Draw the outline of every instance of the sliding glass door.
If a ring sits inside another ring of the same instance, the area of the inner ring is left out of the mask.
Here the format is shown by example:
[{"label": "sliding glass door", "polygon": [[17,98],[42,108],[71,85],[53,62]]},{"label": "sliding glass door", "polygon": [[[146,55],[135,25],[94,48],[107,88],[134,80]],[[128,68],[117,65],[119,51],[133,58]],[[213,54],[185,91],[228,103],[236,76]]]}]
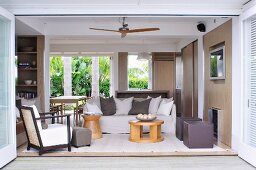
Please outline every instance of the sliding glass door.
[{"label": "sliding glass door", "polygon": [[247,17],[243,20],[243,33],[244,47],[243,51],[244,55],[244,92],[244,112],[242,116],[242,137],[241,143],[239,149],[239,156],[254,166],[256,166],[256,15]]},{"label": "sliding glass door", "polygon": [[2,8],[0,6],[0,168],[15,158],[16,156],[15,120],[15,115],[14,110],[15,104],[14,73],[14,43],[14,16]]}]

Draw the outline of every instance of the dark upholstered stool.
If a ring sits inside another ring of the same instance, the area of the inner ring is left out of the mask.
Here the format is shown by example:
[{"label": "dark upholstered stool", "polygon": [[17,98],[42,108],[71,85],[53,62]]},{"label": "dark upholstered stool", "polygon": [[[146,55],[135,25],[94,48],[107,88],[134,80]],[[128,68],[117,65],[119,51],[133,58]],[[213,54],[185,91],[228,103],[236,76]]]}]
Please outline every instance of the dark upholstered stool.
[{"label": "dark upholstered stool", "polygon": [[90,146],[91,145],[92,133],[90,129],[81,127],[74,127],[72,134],[72,139],[71,144],[76,147],[86,146]]},{"label": "dark upholstered stool", "polygon": [[185,117],[177,117],[176,120],[176,137],[180,140],[182,141],[183,139],[183,125],[184,121],[199,121],[203,120],[199,118]]},{"label": "dark upholstered stool", "polygon": [[213,133],[213,124],[208,122],[196,121],[184,121],[183,134],[183,143],[189,148],[213,148],[213,140],[214,142]]}]

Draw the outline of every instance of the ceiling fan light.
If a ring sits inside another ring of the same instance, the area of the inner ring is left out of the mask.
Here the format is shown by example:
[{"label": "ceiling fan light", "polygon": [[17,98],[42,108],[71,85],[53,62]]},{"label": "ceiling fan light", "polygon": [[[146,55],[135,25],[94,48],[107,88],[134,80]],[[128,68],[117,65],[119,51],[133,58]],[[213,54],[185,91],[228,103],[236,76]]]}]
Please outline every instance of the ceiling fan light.
[{"label": "ceiling fan light", "polygon": [[138,60],[150,60],[152,57],[150,53],[146,52],[140,52],[142,53],[138,53],[137,61]]}]

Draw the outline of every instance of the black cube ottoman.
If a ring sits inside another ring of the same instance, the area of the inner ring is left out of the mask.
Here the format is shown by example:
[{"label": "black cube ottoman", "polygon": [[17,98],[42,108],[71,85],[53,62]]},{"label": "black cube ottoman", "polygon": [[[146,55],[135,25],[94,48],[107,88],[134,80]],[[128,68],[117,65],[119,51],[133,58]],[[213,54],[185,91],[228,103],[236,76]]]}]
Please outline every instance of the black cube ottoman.
[{"label": "black cube ottoman", "polygon": [[183,136],[183,143],[189,148],[213,148],[214,137],[213,134],[213,124],[208,122],[200,121],[184,121]]},{"label": "black cube ottoman", "polygon": [[203,120],[199,118],[187,117],[177,117],[176,120],[176,136],[181,142],[183,139],[183,127],[184,121],[199,121]]},{"label": "black cube ottoman", "polygon": [[85,146],[89,146],[91,145],[92,135],[92,131],[90,129],[81,127],[74,127],[72,133],[72,138],[71,142],[72,146],[79,147]]}]

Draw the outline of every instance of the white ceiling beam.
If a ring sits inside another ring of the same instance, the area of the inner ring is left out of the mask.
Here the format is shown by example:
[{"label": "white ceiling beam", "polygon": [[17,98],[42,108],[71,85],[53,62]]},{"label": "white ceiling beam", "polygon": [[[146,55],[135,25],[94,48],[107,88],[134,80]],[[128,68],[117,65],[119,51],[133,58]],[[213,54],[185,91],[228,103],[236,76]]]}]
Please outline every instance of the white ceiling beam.
[{"label": "white ceiling beam", "polygon": [[124,15],[128,14],[137,15],[148,15],[152,14],[157,15],[240,15],[243,5],[249,0],[181,0],[116,0],[53,0],[12,0],[0,0],[0,6],[1,6],[7,9],[16,15],[60,15],[64,14],[71,15],[69,14],[88,15],[95,15],[99,14],[104,15]]}]

